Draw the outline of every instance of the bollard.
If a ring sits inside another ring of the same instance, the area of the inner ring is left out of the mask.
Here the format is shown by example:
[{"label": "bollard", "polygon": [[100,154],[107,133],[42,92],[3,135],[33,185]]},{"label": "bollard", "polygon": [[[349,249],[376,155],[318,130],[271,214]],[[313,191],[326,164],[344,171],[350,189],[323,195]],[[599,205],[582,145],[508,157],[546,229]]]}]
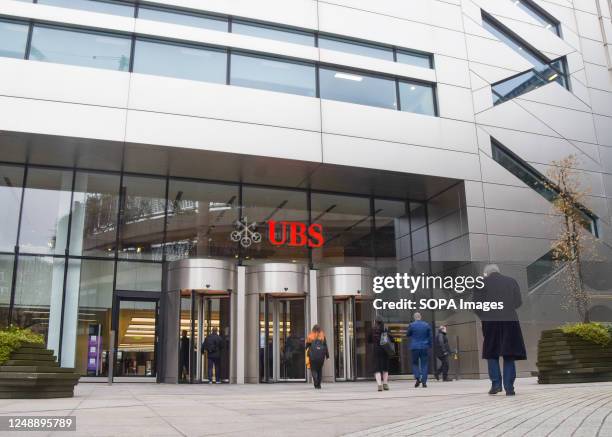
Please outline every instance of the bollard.
[{"label": "bollard", "polygon": [[113,330],[110,331],[109,345],[109,349],[108,370],[108,385],[112,385],[113,381],[114,365],[114,359],[115,331]]}]

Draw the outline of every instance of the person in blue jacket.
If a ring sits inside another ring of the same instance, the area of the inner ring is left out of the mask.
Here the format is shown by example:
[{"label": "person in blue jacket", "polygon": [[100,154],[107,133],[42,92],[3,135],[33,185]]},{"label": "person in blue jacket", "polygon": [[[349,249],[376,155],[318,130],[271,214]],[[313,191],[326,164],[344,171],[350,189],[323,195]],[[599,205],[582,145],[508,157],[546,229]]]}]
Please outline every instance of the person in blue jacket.
[{"label": "person in blue jacket", "polygon": [[432,333],[430,325],[421,319],[421,314],[417,312],[413,314],[414,321],[409,326],[407,330],[407,337],[411,338],[411,342],[410,346],[412,357],[413,372],[415,377],[415,388],[422,384],[423,388],[427,388],[428,366],[428,351],[432,344]]}]

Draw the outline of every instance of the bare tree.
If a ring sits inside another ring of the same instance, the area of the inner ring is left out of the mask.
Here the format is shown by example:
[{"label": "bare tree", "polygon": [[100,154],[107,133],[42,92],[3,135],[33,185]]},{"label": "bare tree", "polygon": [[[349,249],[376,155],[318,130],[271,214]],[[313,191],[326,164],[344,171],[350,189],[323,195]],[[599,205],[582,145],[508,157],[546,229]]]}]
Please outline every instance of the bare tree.
[{"label": "bare tree", "polygon": [[554,261],[567,267],[562,281],[567,291],[567,298],[565,305],[576,310],[581,320],[585,323],[589,322],[590,293],[584,286],[582,265],[587,251],[592,250],[592,226],[592,219],[584,212],[583,201],[588,192],[582,185],[578,174],[575,170],[579,161],[577,157],[572,154],[558,161],[553,161],[547,175],[551,182],[548,188],[558,193],[552,201],[554,218],[558,225],[558,230],[556,238],[552,243],[552,252]]}]

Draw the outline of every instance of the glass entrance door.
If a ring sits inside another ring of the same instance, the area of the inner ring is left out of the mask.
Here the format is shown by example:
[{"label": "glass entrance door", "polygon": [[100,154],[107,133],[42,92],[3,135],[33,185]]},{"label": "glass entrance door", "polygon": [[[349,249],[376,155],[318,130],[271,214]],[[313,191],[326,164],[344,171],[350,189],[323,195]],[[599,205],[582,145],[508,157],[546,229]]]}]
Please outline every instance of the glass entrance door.
[{"label": "glass entrance door", "polygon": [[334,301],[334,345],[335,379],[339,381],[347,381],[355,379],[355,360],[354,313],[355,300],[352,296],[346,299],[338,299]]},{"label": "glass entrance door", "polygon": [[116,311],[116,353],[114,377],[156,377],[156,349],[158,336],[157,329],[158,301],[136,300],[129,300],[119,299]]},{"label": "glass entrance door", "polygon": [[260,300],[260,381],[265,382],[296,381],[306,381],[305,355],[306,315],[305,298],[280,298],[264,295]]}]

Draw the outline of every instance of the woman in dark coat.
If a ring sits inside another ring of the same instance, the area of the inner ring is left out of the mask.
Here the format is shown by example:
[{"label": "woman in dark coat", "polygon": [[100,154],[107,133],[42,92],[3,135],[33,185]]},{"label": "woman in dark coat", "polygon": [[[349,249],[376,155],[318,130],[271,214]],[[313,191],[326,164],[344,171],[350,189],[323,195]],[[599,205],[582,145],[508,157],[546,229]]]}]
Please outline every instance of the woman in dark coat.
[{"label": "woman in dark coat", "polygon": [[[476,311],[482,321],[483,343],[482,358],[487,360],[489,374],[492,384],[489,394],[495,394],[502,391],[502,384],[507,396],[515,395],[514,382],[516,378],[515,360],[525,360],[527,356],[521,328],[516,310],[523,304],[518,284],[513,278],[502,275],[499,271],[499,267],[495,265],[487,265],[484,271],[484,286],[482,290],[476,290],[474,294],[474,302],[503,302],[503,310]],[[504,357],[503,371],[502,375],[499,363],[499,357]]]},{"label": "woman in dark coat", "polygon": [[384,333],[388,336],[390,341],[393,342],[392,338],[384,324],[382,317],[378,316],[370,336],[370,343],[374,343],[374,358],[375,362],[374,373],[378,387],[378,391],[389,390],[388,380],[389,364],[389,357],[387,353],[380,344],[381,337]]}]

